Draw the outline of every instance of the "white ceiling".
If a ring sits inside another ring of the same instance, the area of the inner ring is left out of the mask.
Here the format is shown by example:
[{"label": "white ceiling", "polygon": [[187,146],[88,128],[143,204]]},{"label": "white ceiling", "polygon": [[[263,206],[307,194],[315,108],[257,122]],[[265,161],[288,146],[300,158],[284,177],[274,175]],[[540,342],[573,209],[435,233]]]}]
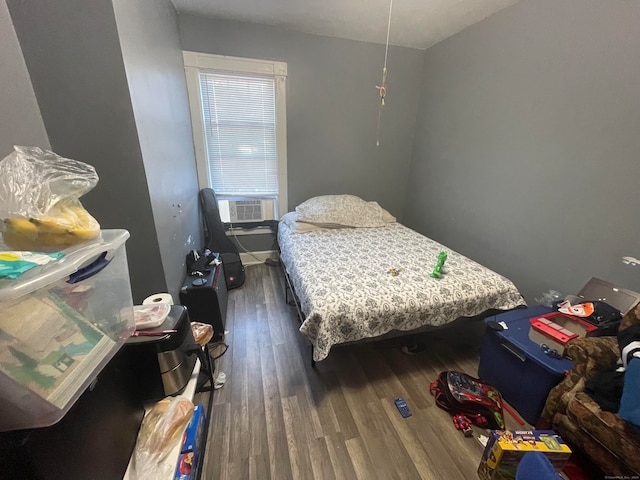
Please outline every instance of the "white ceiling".
[{"label": "white ceiling", "polygon": [[179,13],[263,24],[301,32],[384,44],[386,40],[390,3],[392,1],[390,39],[392,45],[425,49],[508,6],[515,4],[518,0],[171,0]]}]

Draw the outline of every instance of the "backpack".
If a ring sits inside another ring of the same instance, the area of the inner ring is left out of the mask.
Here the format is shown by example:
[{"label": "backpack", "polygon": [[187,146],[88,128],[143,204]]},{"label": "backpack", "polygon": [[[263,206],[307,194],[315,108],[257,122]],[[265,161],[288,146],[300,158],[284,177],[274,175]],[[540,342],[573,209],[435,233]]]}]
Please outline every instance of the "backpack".
[{"label": "backpack", "polygon": [[204,249],[202,250],[192,250],[187,253],[185,259],[186,270],[188,275],[197,275],[198,273],[203,275],[211,271],[211,263],[220,258],[219,255],[210,251],[209,249]]},{"label": "backpack", "polygon": [[587,317],[581,318],[596,326],[598,328],[593,332],[586,336],[616,336],[622,320],[622,315],[620,311],[614,307],[602,301],[591,301],[594,307],[594,312]]},{"label": "backpack", "polygon": [[461,414],[468,418],[474,424],[482,428],[493,429],[504,429],[503,402],[500,393],[496,388],[482,382],[478,379],[457,371],[444,371],[439,374],[438,379],[430,384],[430,391],[434,398],[437,406],[455,415]]}]

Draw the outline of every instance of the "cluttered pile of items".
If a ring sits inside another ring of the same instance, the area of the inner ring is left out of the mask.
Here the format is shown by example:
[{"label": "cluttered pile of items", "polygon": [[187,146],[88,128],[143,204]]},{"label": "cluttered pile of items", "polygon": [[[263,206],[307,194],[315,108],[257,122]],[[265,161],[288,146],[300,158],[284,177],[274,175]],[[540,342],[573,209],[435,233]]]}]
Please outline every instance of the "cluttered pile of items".
[{"label": "cluttered pile of items", "polygon": [[[605,410],[616,412],[630,424],[640,425],[640,406],[637,401],[631,409],[620,403],[620,395],[624,400],[623,383],[612,387],[612,377],[621,382],[624,369],[632,365],[631,358],[640,358],[640,324],[631,325],[618,333],[623,317],[640,303],[640,294],[617,286],[593,277],[577,295],[563,296],[554,291],[545,296],[544,304],[517,310],[484,319],[486,327],[477,379],[463,372],[443,371],[430,386],[436,405],[450,413],[454,427],[467,436],[472,438],[474,426],[489,430],[489,437],[479,436],[486,441],[484,454],[477,473],[482,480],[516,478],[516,471],[521,463],[530,465],[534,470],[549,469],[549,477],[537,476],[529,478],[556,478],[570,457],[571,449],[559,434],[543,422],[538,422],[550,391],[567,377],[572,368],[572,359],[568,357],[574,341],[591,337],[617,337],[622,354],[617,365],[612,366],[611,371],[602,371],[586,381],[586,392],[601,406],[613,392],[617,392],[617,405]],[[507,430],[503,412],[508,413],[522,426],[523,430]],[[626,382],[624,386],[628,398],[640,390],[640,382]],[[540,429],[529,431],[520,415],[531,425]],[[532,459],[524,460],[527,452],[532,453]]]},{"label": "cluttered pile of items", "polygon": [[[194,374],[194,366],[199,358],[202,371],[207,371],[213,389],[212,366],[206,345],[214,334],[212,325],[190,321],[186,308],[165,299],[134,307],[125,246],[130,233],[122,229],[101,229],[98,221],[82,206],[79,198],[96,186],[99,177],[92,166],[34,147],[18,147],[0,162],[0,287],[0,377],[0,472],[12,478],[122,478],[132,457],[131,478],[193,478],[205,417],[204,409],[181,395]],[[176,457],[165,462],[165,457],[175,450]],[[71,450],[75,461],[67,462]]]}]

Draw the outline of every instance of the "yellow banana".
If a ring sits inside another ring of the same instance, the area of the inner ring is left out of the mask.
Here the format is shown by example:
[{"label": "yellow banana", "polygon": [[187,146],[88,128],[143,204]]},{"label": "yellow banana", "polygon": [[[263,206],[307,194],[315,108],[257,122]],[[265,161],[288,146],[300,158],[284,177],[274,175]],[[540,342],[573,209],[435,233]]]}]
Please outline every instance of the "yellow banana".
[{"label": "yellow banana", "polygon": [[35,239],[31,239],[24,237],[17,233],[13,230],[5,230],[3,233],[3,240],[6,245],[10,248],[17,251],[24,250],[35,250]]},{"label": "yellow banana", "polygon": [[93,239],[98,237],[100,233],[100,228],[96,229],[77,229],[67,232],[75,239],[73,243],[77,243],[80,241],[84,241]]},{"label": "yellow banana", "polygon": [[73,227],[73,222],[67,217],[61,217],[45,216],[43,217],[30,219],[31,222],[35,224],[37,228],[40,233],[64,233]]},{"label": "yellow banana", "polygon": [[38,218],[8,218],[3,221],[2,229],[4,242],[11,248],[17,250],[46,250],[57,249],[97,238],[100,233],[100,224],[81,206],[63,206],[56,210],[56,214]]},{"label": "yellow banana", "polygon": [[8,218],[4,220],[4,231],[12,231],[19,232],[25,236],[37,236],[38,232],[37,227],[26,218]]},{"label": "yellow banana", "polygon": [[52,246],[67,246],[79,243],[78,239],[72,234],[68,232],[60,233],[56,233],[44,232],[39,235],[37,240],[41,245]]},{"label": "yellow banana", "polygon": [[72,213],[76,218],[75,226],[68,231],[81,240],[89,240],[97,237],[100,232],[100,227],[98,222],[82,206],[75,205],[70,208]]}]

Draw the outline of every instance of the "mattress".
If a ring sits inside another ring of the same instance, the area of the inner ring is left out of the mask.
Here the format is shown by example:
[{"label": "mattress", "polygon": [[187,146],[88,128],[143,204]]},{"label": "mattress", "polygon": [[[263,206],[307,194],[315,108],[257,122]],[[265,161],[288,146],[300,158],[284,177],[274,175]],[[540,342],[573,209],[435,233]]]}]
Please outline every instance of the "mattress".
[{"label": "mattress", "polygon": [[[373,228],[351,228],[325,229],[297,234],[286,222],[280,222],[278,229],[278,240],[283,264],[299,300],[304,318],[299,330],[314,346],[313,360],[319,361],[325,359],[334,345],[377,337],[395,330],[408,332],[424,326],[442,326],[459,318],[475,316],[491,309],[508,310],[526,304],[514,284],[508,279],[470,259],[396,222]],[[431,278],[438,256],[441,251],[447,251],[448,257],[440,278]]]}]

